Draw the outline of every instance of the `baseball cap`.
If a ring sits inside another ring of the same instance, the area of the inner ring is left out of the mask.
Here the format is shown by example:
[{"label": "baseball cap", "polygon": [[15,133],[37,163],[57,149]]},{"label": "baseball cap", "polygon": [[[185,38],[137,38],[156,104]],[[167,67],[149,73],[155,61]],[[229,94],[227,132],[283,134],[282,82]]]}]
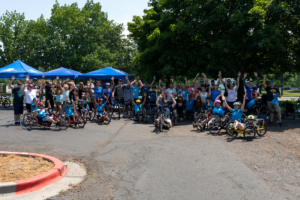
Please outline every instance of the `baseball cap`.
[{"label": "baseball cap", "polygon": [[20,81],[16,83],[19,85],[22,85],[22,82]]},{"label": "baseball cap", "polygon": [[117,80],[120,82],[122,82],[122,79]]},{"label": "baseball cap", "polygon": [[251,80],[250,78],[249,82],[253,82],[252,78]]},{"label": "baseball cap", "polygon": [[110,83],[106,83],[106,86],[110,86]]},{"label": "baseball cap", "polygon": [[38,99],[35,97],[34,96],[33,101]]},{"label": "baseball cap", "polygon": [[270,83],[274,84],[274,81],[270,81],[269,83],[272,84]]},{"label": "baseball cap", "polygon": [[148,84],[145,80],[144,84]]}]

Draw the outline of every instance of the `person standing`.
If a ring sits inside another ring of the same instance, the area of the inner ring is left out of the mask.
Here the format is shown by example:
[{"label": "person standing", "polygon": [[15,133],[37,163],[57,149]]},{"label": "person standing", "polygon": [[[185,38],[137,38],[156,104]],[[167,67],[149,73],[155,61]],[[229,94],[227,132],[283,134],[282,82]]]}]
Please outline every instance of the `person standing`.
[{"label": "person standing", "polygon": [[[167,100],[170,106],[171,105],[173,104],[173,96],[177,95],[177,92],[175,88],[174,89],[174,85],[172,82],[169,84],[169,88],[165,90],[165,92],[167,95]],[[170,97],[172,96],[172,98]],[[171,93],[171,96],[170,95]]]},{"label": "person standing", "polygon": [[22,90],[22,82],[17,82],[17,87],[15,88],[13,84],[14,79],[15,81],[15,76],[12,76],[11,80],[9,84],[10,88],[12,89],[13,97],[14,115],[15,124],[18,125],[20,125],[20,117],[23,113],[23,106],[24,94]]},{"label": "person standing", "polygon": [[143,86],[142,86],[141,90],[142,102],[144,102],[144,93],[146,93],[146,103],[149,99],[150,87],[151,89],[155,81],[155,77],[154,76],[152,83],[151,83],[149,87],[149,84],[146,82],[142,83]]},{"label": "person standing", "polygon": [[[48,82],[47,80],[45,87],[45,91],[46,101],[47,103],[49,99],[49,101],[52,109],[53,108],[54,110],[54,106],[53,91],[52,82]],[[49,106],[48,102],[45,106],[45,108],[48,108],[48,104]],[[43,78],[44,80],[44,75],[42,76]],[[58,82],[58,78],[57,76],[57,80]]]},{"label": "person standing", "polygon": [[272,125],[274,125],[273,124],[272,120],[273,122],[274,110],[277,114],[280,127],[282,127],[281,118],[281,109],[279,105],[278,97],[281,98],[280,92],[278,88],[275,88],[273,80],[269,82],[269,86],[266,85],[265,80],[267,76],[266,73],[263,78],[263,85],[267,93],[267,97],[266,98],[268,107],[270,111],[270,120],[269,124]]},{"label": "person standing", "polygon": [[[190,84],[191,88],[190,86],[187,90],[189,91],[189,94],[193,94],[192,95],[193,100],[195,97],[196,91],[197,93],[197,89],[198,88],[194,87],[194,82],[196,82],[197,78],[199,75],[199,74],[198,72],[195,78],[193,83],[192,81]],[[187,84],[187,79],[185,76],[185,84],[187,87],[188,82]]]},{"label": "person standing", "polygon": [[256,89],[255,88],[253,81],[254,80],[250,80],[249,83],[249,87],[246,82],[247,73],[244,73],[244,81],[243,79],[244,86],[246,89],[247,95],[247,99],[246,104],[250,101],[252,100],[252,95],[251,97],[252,92],[253,92],[258,88],[259,88],[259,79],[257,73],[258,72],[254,72],[254,76],[256,77],[257,81]]},{"label": "person standing", "polygon": [[32,83],[28,84],[29,80],[29,76],[27,74],[26,76],[25,87],[23,87],[22,91],[25,95],[25,99],[26,107],[27,112],[30,113],[31,111],[31,104],[33,103],[33,99],[36,98],[37,93],[41,91],[42,87],[42,82],[40,85],[40,89],[38,90],[34,89],[34,85]]},{"label": "person standing", "polygon": [[122,79],[119,79],[118,84],[114,89],[113,93],[112,94],[112,98],[117,97],[119,102],[123,105],[123,116],[125,112],[125,94],[124,90],[129,84],[130,86],[130,83],[128,77],[129,76],[126,76],[127,84],[123,84],[122,86]]}]

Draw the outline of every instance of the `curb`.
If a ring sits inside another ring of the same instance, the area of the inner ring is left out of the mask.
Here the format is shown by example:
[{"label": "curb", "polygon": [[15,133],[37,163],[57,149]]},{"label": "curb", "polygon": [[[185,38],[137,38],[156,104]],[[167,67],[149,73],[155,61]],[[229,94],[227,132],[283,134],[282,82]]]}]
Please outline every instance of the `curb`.
[{"label": "curb", "polygon": [[54,163],[54,167],[47,172],[30,178],[16,181],[12,182],[8,182],[0,183],[0,194],[14,193],[18,195],[39,190],[46,186],[58,181],[63,178],[63,177],[66,173],[66,168],[61,161],[56,158],[50,156],[39,154],[32,153],[16,152],[12,152],[0,151],[0,154],[14,155],[29,156],[41,157],[45,159]]}]

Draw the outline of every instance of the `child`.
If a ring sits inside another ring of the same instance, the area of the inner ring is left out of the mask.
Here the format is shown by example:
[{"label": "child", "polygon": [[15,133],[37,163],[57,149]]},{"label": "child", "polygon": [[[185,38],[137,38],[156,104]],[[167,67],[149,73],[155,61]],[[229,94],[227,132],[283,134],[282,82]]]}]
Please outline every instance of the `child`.
[{"label": "child", "polygon": [[56,108],[56,113],[58,113],[62,110],[61,105],[62,107],[63,98],[62,91],[59,87],[56,92],[56,102],[55,100]]},{"label": "child", "polygon": [[253,124],[255,117],[253,115],[249,115],[247,118],[247,122],[245,123],[244,124],[237,121],[235,121],[235,126],[237,129],[242,131],[245,130],[245,127],[250,126],[254,126],[254,122]]},{"label": "child", "polygon": [[211,101],[211,97],[206,97],[205,109],[212,109],[213,107],[213,103]]},{"label": "child", "polygon": [[34,113],[34,116],[37,116],[38,114],[37,109],[38,111],[38,106],[37,108],[38,102],[36,97],[33,98],[33,103],[31,105],[31,111],[33,115]]},{"label": "child", "polygon": [[[96,111],[95,119],[99,118],[97,119],[99,119],[103,117],[106,105],[108,101],[108,99],[107,97],[105,103],[103,103],[103,99],[102,98],[97,100],[97,101],[96,103],[96,98],[94,98],[94,102],[96,105],[97,110]],[[107,117],[109,117],[108,115]]]},{"label": "child", "polygon": [[73,99],[71,103],[71,101],[66,98],[68,97],[66,97],[64,110],[67,117],[70,117],[70,120],[74,119],[73,120],[75,124],[76,120],[74,112],[74,107],[72,103],[73,103]]},{"label": "child", "polygon": [[[47,116],[46,112],[45,111],[44,104],[43,102],[39,102],[38,105],[37,116],[41,122],[51,122],[55,124],[56,124],[56,121],[52,118],[54,117]],[[48,106],[48,108],[51,108],[50,100],[47,100]]]}]

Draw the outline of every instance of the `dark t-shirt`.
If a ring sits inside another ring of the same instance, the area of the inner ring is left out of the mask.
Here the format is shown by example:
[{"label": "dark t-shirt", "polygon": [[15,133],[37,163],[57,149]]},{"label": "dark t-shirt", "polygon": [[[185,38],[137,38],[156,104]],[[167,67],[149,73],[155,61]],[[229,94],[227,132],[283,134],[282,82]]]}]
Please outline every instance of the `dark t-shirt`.
[{"label": "dark t-shirt", "polygon": [[23,93],[21,88],[14,88],[12,91],[14,95],[14,102],[19,103],[23,103],[24,95],[24,93]]},{"label": "dark t-shirt", "polygon": [[51,98],[52,96],[52,87],[46,85],[45,87],[45,91],[46,91],[45,93],[46,95],[45,94],[46,98]]},{"label": "dark t-shirt", "polygon": [[194,105],[195,109],[198,110],[201,108],[202,102],[201,100],[196,100],[195,98]]},{"label": "dark t-shirt", "polygon": [[272,88],[268,86],[266,88],[267,95],[266,100],[268,101],[272,101],[274,97],[273,94],[274,93],[279,93],[280,95],[279,89],[274,87],[275,88]]},{"label": "dark t-shirt", "polygon": [[184,109],[185,103],[184,99],[182,102],[179,102],[178,98],[176,101],[176,110],[181,111],[185,110]]},{"label": "dark t-shirt", "polygon": [[[225,87],[225,91],[224,96],[227,97],[228,95],[228,93]],[[227,86],[230,90],[230,84],[227,84]]]},{"label": "dark t-shirt", "polygon": [[120,98],[125,97],[124,88],[127,86],[125,85],[120,85],[122,86],[118,85],[117,85],[114,90],[114,92],[118,95],[114,95],[118,98]]},{"label": "dark t-shirt", "polygon": [[79,99],[82,99],[82,93],[87,91],[83,88],[78,88],[78,91]]},{"label": "dark t-shirt", "polygon": [[141,89],[141,94],[143,97],[145,92],[147,93],[147,97],[149,95],[150,87],[150,86],[145,87],[144,85]]}]

